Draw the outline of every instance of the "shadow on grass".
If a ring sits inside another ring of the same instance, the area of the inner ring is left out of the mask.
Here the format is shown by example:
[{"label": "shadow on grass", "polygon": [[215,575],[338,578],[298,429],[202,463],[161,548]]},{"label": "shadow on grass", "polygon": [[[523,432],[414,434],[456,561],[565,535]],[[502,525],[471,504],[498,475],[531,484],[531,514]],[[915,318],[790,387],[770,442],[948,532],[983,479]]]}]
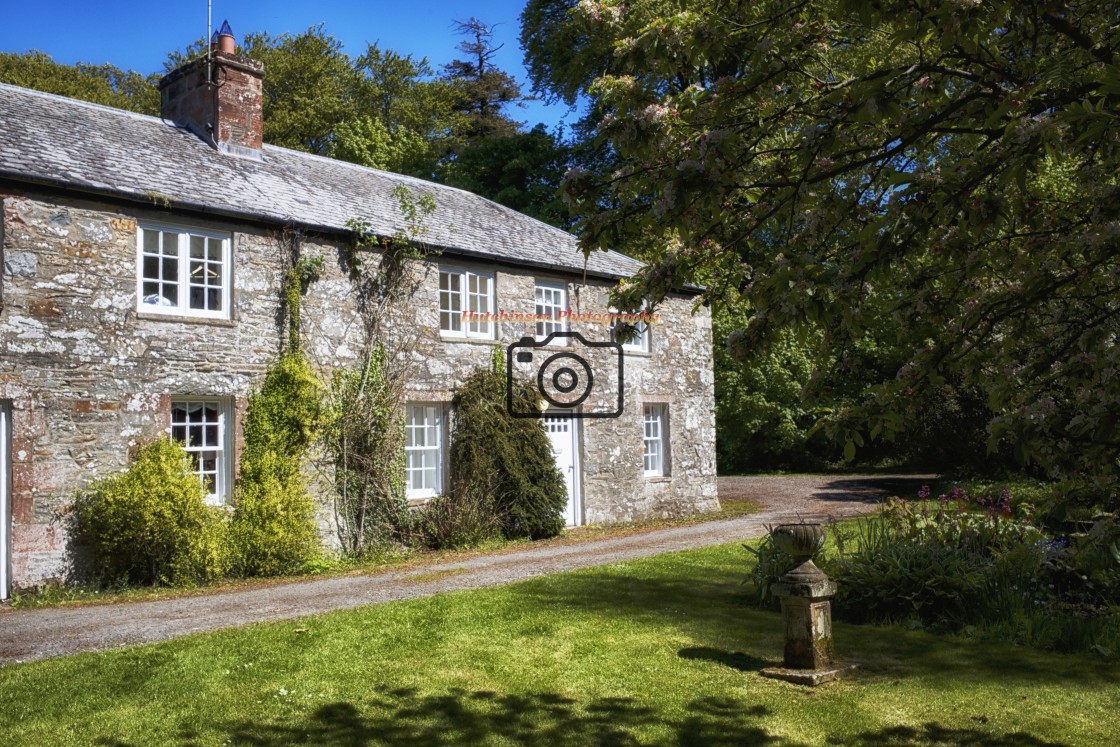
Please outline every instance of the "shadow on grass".
[{"label": "shadow on grass", "polygon": [[[229,731],[230,744],[275,747],[282,745],[320,745],[324,747],[366,747],[407,745],[417,747],[434,747],[499,742],[533,747],[576,746],[620,747],[643,744],[670,744],[698,746],[790,744],[771,735],[758,721],[770,714],[765,707],[747,704],[732,698],[704,698],[691,703],[688,715],[676,721],[663,721],[658,713],[628,698],[601,698],[582,701],[552,693],[513,695],[482,691],[451,690],[445,694],[422,694],[412,688],[379,692],[372,701],[360,707],[350,702],[327,703],[295,723],[237,724]],[[661,734],[650,739],[650,731]]]},{"label": "shadow on grass", "polygon": [[763,668],[782,665],[780,660],[766,660],[740,652],[730,652],[708,647],[691,647],[682,649],[678,653],[679,657],[686,660],[701,660],[720,664],[744,673],[756,672]]},{"label": "shadow on grass", "polygon": [[[748,660],[781,659],[783,646],[781,614],[752,607],[745,586],[719,572],[693,576],[685,574],[657,577],[600,570],[569,579],[563,584],[529,583],[510,588],[525,599],[524,606],[534,606],[544,614],[565,614],[575,610],[604,617],[606,621],[622,618],[650,625],[652,635],[666,630],[687,635],[696,642],[692,657],[734,657],[714,660],[732,667],[748,666]],[[859,679],[920,676],[963,683],[1020,684],[1037,682],[1108,686],[1120,685],[1120,667],[1084,656],[1060,654],[972,639],[938,635],[891,626],[854,625],[834,622],[834,633],[839,656],[861,663]],[[747,652],[743,654],[725,654],[727,650]]]},{"label": "shadow on grass", "polygon": [[849,747],[926,747],[932,745],[941,745],[957,747],[1064,747],[1068,743],[1047,741],[1022,732],[1002,735],[991,734],[980,730],[947,728],[934,723],[927,723],[920,727],[898,726],[861,734],[853,738],[829,740],[828,744]]},{"label": "shadow on grass", "polygon": [[891,496],[912,497],[924,485],[933,481],[929,478],[910,478],[894,476],[883,476],[854,479],[838,478],[830,481],[820,489],[812,492],[812,498],[823,503],[821,508],[827,508],[827,503],[878,503]]},{"label": "shadow on grass", "polygon": [[[269,723],[238,723],[218,731],[224,744],[276,747],[284,745],[314,745],[318,747],[436,747],[499,742],[530,747],[628,747],[636,745],[690,747],[774,746],[800,747],[804,744],[770,732],[765,723],[772,715],[768,708],[730,697],[707,697],[691,701],[684,716],[670,719],[628,698],[603,698],[580,701],[556,694],[505,695],[486,691],[453,690],[443,694],[423,694],[414,689],[380,690],[369,703],[336,702],[325,704],[308,713]],[[1060,743],[1044,741],[1028,734],[996,735],[977,729],[951,729],[930,722],[921,727],[891,727],[846,738],[829,740],[829,744],[861,747],[939,745],[964,745],[968,747],[1066,747]],[[181,747],[210,743],[196,733],[181,735]],[[105,747],[129,747],[125,742],[101,741]]]}]

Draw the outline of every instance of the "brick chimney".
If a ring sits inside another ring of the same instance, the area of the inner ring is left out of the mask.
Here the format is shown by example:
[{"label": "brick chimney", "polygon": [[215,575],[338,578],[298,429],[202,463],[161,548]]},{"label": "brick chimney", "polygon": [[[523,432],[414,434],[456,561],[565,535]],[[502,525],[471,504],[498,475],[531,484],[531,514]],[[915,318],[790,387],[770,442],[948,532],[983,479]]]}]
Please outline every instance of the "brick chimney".
[{"label": "brick chimney", "polygon": [[262,92],[263,64],[235,54],[235,40],[227,20],[211,41],[210,54],[184,64],[161,79],[159,83],[162,118],[189,129],[225,154],[260,160],[262,144]]}]

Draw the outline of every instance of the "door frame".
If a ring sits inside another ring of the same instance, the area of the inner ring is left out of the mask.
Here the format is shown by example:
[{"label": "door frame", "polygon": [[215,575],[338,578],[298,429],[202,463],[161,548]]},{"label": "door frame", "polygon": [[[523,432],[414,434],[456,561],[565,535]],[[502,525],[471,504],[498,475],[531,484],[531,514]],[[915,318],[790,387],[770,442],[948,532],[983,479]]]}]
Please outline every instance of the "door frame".
[{"label": "door frame", "polygon": [[11,583],[11,523],[12,519],[11,508],[11,408],[9,402],[0,402],[0,599],[9,598]]}]

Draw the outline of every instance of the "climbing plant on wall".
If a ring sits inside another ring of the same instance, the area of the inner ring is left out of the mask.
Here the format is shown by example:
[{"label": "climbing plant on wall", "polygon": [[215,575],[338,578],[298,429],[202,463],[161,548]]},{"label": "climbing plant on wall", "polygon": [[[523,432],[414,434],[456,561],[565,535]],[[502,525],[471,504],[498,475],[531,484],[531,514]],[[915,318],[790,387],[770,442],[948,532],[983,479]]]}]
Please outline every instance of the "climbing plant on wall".
[{"label": "climbing plant on wall", "polygon": [[424,221],[435,209],[434,199],[428,194],[414,195],[402,185],[394,191],[405,227],[389,237],[374,230],[368,221],[357,219],[350,222],[353,238],[347,259],[363,326],[362,353],[356,366],[336,372],[329,388],[325,445],[335,467],[333,476],[335,519],[340,543],[347,554],[358,557],[412,542],[412,523],[406,498],[403,414],[406,382],[413,375],[411,354],[419,340],[408,303],[430,270],[430,265],[418,261],[434,252],[421,240],[426,231]]}]

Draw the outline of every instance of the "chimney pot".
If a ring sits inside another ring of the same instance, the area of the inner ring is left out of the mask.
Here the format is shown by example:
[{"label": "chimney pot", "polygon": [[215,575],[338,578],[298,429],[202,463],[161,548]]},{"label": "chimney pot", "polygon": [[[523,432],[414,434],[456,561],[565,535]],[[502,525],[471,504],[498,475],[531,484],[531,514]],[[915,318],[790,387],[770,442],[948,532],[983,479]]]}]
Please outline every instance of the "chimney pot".
[{"label": "chimney pot", "polygon": [[235,54],[235,38],[231,28],[227,20],[224,20],[222,25],[218,32],[218,51],[227,54]]}]

